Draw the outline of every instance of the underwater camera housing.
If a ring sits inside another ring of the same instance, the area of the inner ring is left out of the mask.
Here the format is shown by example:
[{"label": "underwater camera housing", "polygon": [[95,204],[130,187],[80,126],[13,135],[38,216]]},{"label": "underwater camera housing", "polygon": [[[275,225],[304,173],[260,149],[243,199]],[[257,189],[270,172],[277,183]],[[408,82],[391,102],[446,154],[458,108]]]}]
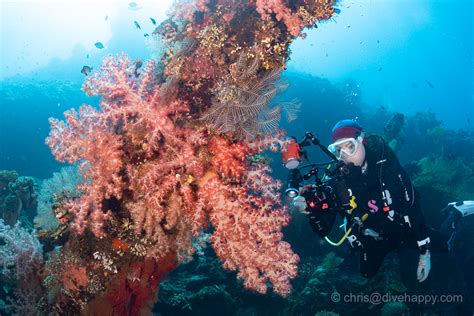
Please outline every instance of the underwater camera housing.
[{"label": "underwater camera housing", "polygon": [[[339,209],[345,209],[350,207],[350,195],[346,185],[345,180],[349,172],[347,166],[342,162],[337,160],[335,156],[324,146],[320,142],[311,132],[307,132],[300,142],[296,142],[295,137],[290,143],[290,149],[282,153],[282,159],[284,166],[290,169],[287,180],[285,194],[290,198],[295,198],[302,195],[305,198],[307,205],[311,210]],[[331,161],[323,163],[316,163],[300,166],[301,157],[308,159],[307,153],[301,149],[310,145],[314,145],[318,147],[327,155],[331,158]],[[319,172],[319,167],[326,167],[332,164],[332,169],[324,168],[324,175],[320,177]]]}]

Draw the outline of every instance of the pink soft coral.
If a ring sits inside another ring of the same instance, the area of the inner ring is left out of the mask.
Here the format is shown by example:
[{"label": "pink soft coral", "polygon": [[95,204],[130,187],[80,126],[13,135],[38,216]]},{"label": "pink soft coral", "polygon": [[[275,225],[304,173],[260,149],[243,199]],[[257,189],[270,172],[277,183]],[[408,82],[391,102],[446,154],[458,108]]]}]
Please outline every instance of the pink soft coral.
[{"label": "pink soft coral", "polygon": [[[296,276],[299,257],[292,252],[290,245],[282,240],[283,235],[281,229],[289,223],[289,216],[286,208],[282,206],[280,196],[281,183],[270,177],[271,170],[268,166],[261,164],[250,168],[245,161],[245,155],[253,153],[248,146],[238,143],[231,143],[217,136],[211,142],[210,148],[214,155],[214,169],[222,176],[212,175],[201,185],[198,194],[203,204],[207,206],[210,220],[215,230],[210,238],[216,253],[223,262],[225,268],[232,270],[238,270],[238,277],[243,278],[245,287],[255,290],[260,293],[265,293],[267,289],[267,281],[271,282],[275,292],[285,297],[289,295],[291,289],[290,280]],[[233,179],[239,179],[240,185],[233,183]]]},{"label": "pink soft coral", "polygon": [[[124,217],[131,217],[136,235],[146,239],[150,246],[146,250],[146,257],[159,259],[173,254],[177,262],[187,261],[193,253],[192,238],[199,236],[209,221],[215,229],[211,243],[227,269],[239,270],[239,276],[245,280],[244,286],[265,293],[267,280],[272,283],[275,291],[284,296],[288,295],[290,288],[289,280],[296,275],[298,257],[282,239],[281,228],[288,223],[289,217],[278,196],[280,185],[268,175],[269,169],[264,166],[248,166],[245,157],[257,152],[244,143],[229,140],[223,136],[211,135],[204,129],[188,119],[189,104],[177,98],[163,101],[160,96],[162,88],[155,80],[155,66],[152,62],[145,64],[139,77],[135,77],[133,64],[126,56],[118,58],[107,58],[100,70],[85,81],[84,90],[90,95],[101,95],[100,111],[85,105],[77,113],[73,110],[66,113],[66,122],[51,119],[52,130],[47,142],[57,159],[71,163],[80,162],[85,181],[80,187],[83,193],[80,198],[71,200],[65,205],[73,216],[71,226],[79,235],[89,228],[97,237],[107,235],[107,221],[114,222]],[[105,205],[116,205],[110,211]],[[103,203],[113,199],[115,203]]]},{"label": "pink soft coral", "polygon": [[65,112],[66,122],[50,118],[51,132],[46,141],[58,161],[73,163],[79,162],[81,172],[87,180],[78,187],[85,193],[77,200],[69,201],[68,207],[75,216],[73,224],[74,229],[81,234],[88,226],[96,236],[100,236],[102,232],[102,226],[108,212],[101,207],[102,201],[111,197],[120,198],[123,184],[118,174],[123,165],[121,148],[122,142],[121,138],[113,132],[101,112],[87,105],[83,105],[78,113],[74,110]]},{"label": "pink soft coral", "polygon": [[265,293],[267,289],[266,281],[271,282],[275,292],[285,297],[289,295],[291,288],[290,279],[296,276],[299,257],[291,251],[290,245],[282,240],[281,228],[289,223],[289,219],[286,210],[279,205],[279,196],[280,183],[276,182],[266,173],[270,169],[267,167],[261,167],[248,173],[243,186],[235,186],[227,185],[216,176],[207,182],[200,190],[200,196],[207,201],[210,210],[209,215],[212,224],[215,229],[210,239],[217,255],[223,262],[224,267],[231,270],[238,270],[238,277],[243,278],[245,287],[255,290],[260,293]]}]

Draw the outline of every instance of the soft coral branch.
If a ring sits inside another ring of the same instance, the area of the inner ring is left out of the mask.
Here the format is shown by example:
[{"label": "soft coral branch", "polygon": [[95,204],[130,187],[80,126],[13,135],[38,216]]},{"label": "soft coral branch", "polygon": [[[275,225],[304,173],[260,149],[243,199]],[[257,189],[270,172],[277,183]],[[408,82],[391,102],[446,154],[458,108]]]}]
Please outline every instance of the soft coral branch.
[{"label": "soft coral branch", "polygon": [[283,235],[281,231],[282,227],[287,225],[289,221],[287,210],[279,204],[278,191],[281,185],[273,180],[265,173],[270,170],[264,166],[246,174],[253,178],[246,178],[243,186],[233,186],[225,183],[216,176],[210,179],[200,190],[199,194],[208,203],[210,220],[215,230],[210,238],[217,255],[223,262],[224,267],[231,270],[238,270],[238,277],[244,278],[244,286],[264,294],[267,289],[266,281],[271,282],[275,292],[285,297],[289,295],[291,289],[290,280],[296,276],[299,258],[291,249],[290,245],[282,240]]},{"label": "soft coral branch", "polygon": [[121,198],[123,183],[119,173],[123,166],[121,146],[122,142],[120,135],[115,134],[110,126],[99,111],[87,105],[82,105],[78,113],[74,110],[65,112],[66,122],[50,118],[51,132],[46,141],[57,160],[72,163],[80,162],[80,170],[86,181],[79,186],[83,194],[81,198],[69,201],[68,205],[71,211],[75,216],[73,220],[73,228],[79,233],[83,233],[85,228],[89,225],[96,236],[101,236],[102,228],[107,210],[103,210],[101,206],[103,200],[114,197],[118,199]]}]

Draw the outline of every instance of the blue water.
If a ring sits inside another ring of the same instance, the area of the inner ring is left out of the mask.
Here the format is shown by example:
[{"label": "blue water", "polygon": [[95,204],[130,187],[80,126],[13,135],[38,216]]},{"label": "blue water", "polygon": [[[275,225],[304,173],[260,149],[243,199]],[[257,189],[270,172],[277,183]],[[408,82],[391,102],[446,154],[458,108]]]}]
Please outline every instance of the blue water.
[{"label": "blue water", "polygon": [[308,32],[308,38],[295,43],[289,68],[314,74],[327,78],[332,82],[353,79],[360,85],[362,101],[372,106],[383,105],[390,109],[412,114],[416,112],[429,110],[435,112],[448,128],[472,128],[472,123],[468,119],[472,120],[474,112],[473,49],[473,2],[469,0],[453,1],[442,0],[422,1],[383,1],[344,1],[340,3],[341,11],[334,21],[325,23],[319,29]]},{"label": "blue water", "polygon": [[[330,142],[330,131],[337,120],[357,117],[368,133],[383,133],[384,125],[394,112],[404,113],[409,122],[417,121],[421,126],[407,125],[403,132],[405,142],[397,154],[403,166],[440,151],[433,136],[425,142],[426,135],[433,132],[460,136],[454,144],[443,144],[443,151],[464,161],[472,169],[469,157],[474,156],[472,144],[474,111],[473,0],[417,0],[368,0],[364,1],[340,1],[337,6],[341,10],[332,19],[307,32],[307,38],[296,40],[291,47],[292,54],[281,79],[290,85],[273,102],[295,100],[302,106],[298,119],[289,123],[283,119],[281,125],[290,136],[301,137],[310,130],[326,145]],[[76,8],[78,20],[66,15],[58,20],[58,11],[68,9],[67,3],[6,2],[1,4],[0,113],[0,170],[15,170],[21,175],[47,179],[63,165],[53,159],[45,140],[49,132],[48,117],[64,118],[62,112],[85,103],[97,106],[99,99],[88,97],[80,90],[85,76],[80,72],[84,64],[97,69],[105,56],[124,52],[134,59],[148,60],[161,52],[143,33],[151,33],[154,27],[148,17],[153,16],[159,23],[168,4],[144,2],[142,10],[128,11],[127,2],[119,2],[98,14],[99,3],[85,10]],[[228,274],[224,277],[217,262],[214,269],[195,261],[171,275],[170,280],[185,279],[199,290],[209,277],[210,289],[216,291],[220,283],[237,293],[235,300],[242,298],[251,315],[253,304],[260,310],[286,304],[283,299],[243,292],[234,275]],[[304,217],[300,214],[293,218],[284,236],[303,258],[321,265],[322,253],[329,253],[328,246],[312,232]],[[171,281],[160,288],[164,297],[157,309],[172,316],[179,306],[175,306],[166,313],[172,295],[179,292]],[[288,171],[281,166],[279,155],[270,154],[275,177],[285,181]],[[352,279],[355,270],[349,255],[339,248],[336,255],[350,258],[340,274]],[[422,202],[436,204],[430,211],[432,215],[439,210],[443,196],[432,197],[427,193]],[[327,161],[327,157],[314,147],[307,149],[313,162]],[[330,276],[318,285],[331,293]],[[82,24],[84,29],[76,28],[76,33],[70,31],[66,24]],[[392,258],[388,258],[386,271],[397,269]],[[204,300],[197,310],[205,311],[211,301]],[[444,270],[431,273],[436,276],[450,278]],[[100,50],[93,46],[99,40],[106,47]],[[295,287],[300,293],[304,292],[297,278]],[[423,112],[422,119],[412,120],[417,112]],[[342,283],[340,275],[332,275],[333,279]],[[140,21],[141,31],[134,26],[134,21]],[[105,28],[93,30],[88,23]],[[189,310],[181,309],[183,315],[192,314]],[[56,23],[47,19],[54,16]],[[430,224],[437,220],[429,217]]]},{"label": "blue water", "polygon": [[[337,119],[358,116],[350,108],[343,111],[336,106],[341,100],[333,99],[316,82],[322,78],[339,87],[349,100],[365,111],[381,106],[410,115],[420,111],[433,111],[446,128],[472,130],[474,114],[472,4],[470,0],[452,1],[386,1],[343,1],[338,4],[341,12],[330,21],[325,22],[316,29],[308,31],[306,39],[298,39],[291,47],[292,53],[285,76],[290,86],[280,99],[298,98],[303,107],[304,115],[290,126],[284,125],[291,133],[299,134],[310,128],[324,137]],[[48,60],[38,52],[37,57],[47,64],[34,66],[35,55],[31,56],[27,46],[19,47],[17,52],[12,52],[15,42],[15,33],[2,27],[2,50],[0,104],[0,169],[15,169],[21,174],[47,178],[58,167],[43,142],[49,131],[47,117],[61,117],[64,110],[86,103],[96,104],[98,100],[90,100],[80,90],[83,78],[80,70],[84,64],[97,68],[105,55],[125,52],[133,58],[148,59],[156,50],[141,33],[153,30],[153,25],[142,17],[140,21],[144,32],[138,32],[132,22],[144,12],[127,10],[126,4],[117,5],[117,13],[102,23],[110,23],[111,36],[102,50],[77,44],[66,58],[52,57]],[[27,28],[38,21],[22,19],[22,12],[27,9],[20,4],[6,3],[4,12],[18,12],[17,17],[4,13],[2,24]],[[298,79],[308,75],[317,77],[312,90],[301,90]],[[311,117],[322,118],[322,125],[314,126]],[[52,30],[60,33],[60,25],[52,25]],[[52,32],[45,26],[40,32]],[[90,35],[91,43],[99,40]],[[19,19],[21,23],[11,24]],[[32,46],[36,38],[31,38]],[[51,45],[59,45],[53,41]]]}]

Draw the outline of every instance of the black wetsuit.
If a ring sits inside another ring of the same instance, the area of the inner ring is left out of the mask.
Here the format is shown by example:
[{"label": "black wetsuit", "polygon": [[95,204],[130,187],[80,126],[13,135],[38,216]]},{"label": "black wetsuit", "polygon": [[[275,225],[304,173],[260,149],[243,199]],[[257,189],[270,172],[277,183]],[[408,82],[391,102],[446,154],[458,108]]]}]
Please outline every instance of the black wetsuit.
[{"label": "black wetsuit", "polygon": [[[308,207],[310,223],[314,231],[324,238],[331,231],[337,212],[346,218],[346,229],[353,228],[348,237],[351,246],[360,250],[360,272],[365,277],[373,277],[380,267],[384,258],[390,251],[404,247],[418,248],[418,241],[423,241],[430,237],[432,246],[436,246],[436,251],[442,251],[445,243],[438,234],[433,234],[426,224],[417,199],[416,193],[407,172],[403,169],[394,153],[381,137],[376,135],[370,135],[365,138],[366,160],[367,165],[363,168],[353,166],[349,168],[350,174],[345,178],[344,182],[357,206],[346,210],[328,208],[324,210]],[[429,246],[425,245],[420,248],[422,252]]]}]

